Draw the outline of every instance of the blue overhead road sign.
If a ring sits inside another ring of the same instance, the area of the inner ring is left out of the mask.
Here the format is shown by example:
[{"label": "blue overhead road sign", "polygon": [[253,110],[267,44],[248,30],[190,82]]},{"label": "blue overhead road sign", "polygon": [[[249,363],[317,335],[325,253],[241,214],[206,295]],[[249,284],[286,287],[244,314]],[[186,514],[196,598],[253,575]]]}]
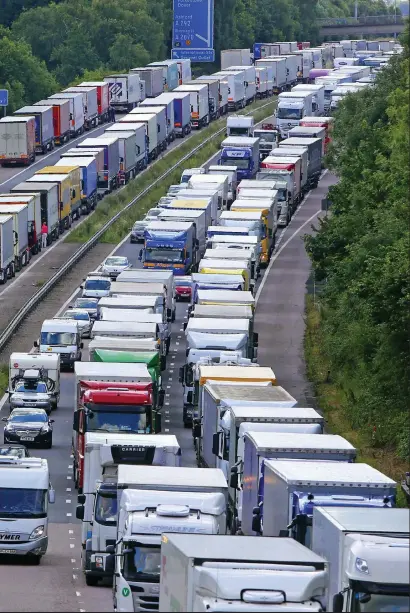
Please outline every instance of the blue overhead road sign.
[{"label": "blue overhead road sign", "polygon": [[190,59],[195,62],[205,62],[214,61],[213,39],[214,37],[214,0],[174,0],[173,36],[172,55],[173,59]]},{"label": "blue overhead road sign", "polygon": [[8,106],[8,90],[4,89],[0,89],[0,106]]}]

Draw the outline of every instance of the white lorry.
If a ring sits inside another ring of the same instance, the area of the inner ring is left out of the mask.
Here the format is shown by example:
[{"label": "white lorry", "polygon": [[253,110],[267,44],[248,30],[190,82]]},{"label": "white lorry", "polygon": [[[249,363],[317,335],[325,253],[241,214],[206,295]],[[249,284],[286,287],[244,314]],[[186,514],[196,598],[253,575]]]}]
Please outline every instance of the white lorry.
[{"label": "white lorry", "polygon": [[[117,476],[119,464],[165,466],[180,466],[181,450],[175,435],[142,435],[123,433],[88,432],[85,436],[84,461],[84,478],[83,493],[78,495],[78,504],[75,516],[82,522],[82,566],[87,585],[96,585],[100,579],[110,575],[105,569],[106,545],[115,543],[116,535],[117,495]],[[132,482],[122,483],[122,486],[132,487]]]},{"label": "white lorry", "polygon": [[193,175],[188,182],[188,189],[196,190],[205,189],[213,189],[218,190],[218,210],[226,210],[227,206],[229,186],[228,176],[224,174],[222,175],[204,175],[200,174],[198,175]]},{"label": "white lorry", "polygon": [[296,92],[303,91],[309,92],[313,94],[313,98],[312,107],[313,115],[318,116],[323,116],[325,109],[325,86],[318,84],[298,84],[291,90]]},{"label": "white lorry", "polygon": [[[163,532],[182,532],[190,534],[220,535],[226,533],[226,516],[227,484],[222,472],[216,469],[180,468],[118,465],[118,488],[131,481],[133,485],[131,489],[123,491],[119,503],[118,521],[116,545],[108,548],[108,553],[115,553],[114,594],[114,610],[124,612],[158,610],[159,596],[159,579],[161,563],[161,537]],[[112,555],[111,565],[114,560]]]},{"label": "white lorry", "polygon": [[175,90],[176,93],[190,93],[191,115],[191,124],[192,128],[199,129],[208,125],[210,121],[208,90],[208,84],[199,82],[198,85],[185,84],[178,86]]},{"label": "white lorry", "polygon": [[237,115],[234,115],[227,118],[227,126],[226,135],[227,137],[232,136],[236,137],[238,136],[249,137],[253,137],[254,125],[254,117],[245,117]]},{"label": "white lorry", "polygon": [[48,503],[54,503],[55,497],[55,492],[51,485],[48,464],[46,459],[36,458],[20,458],[8,456],[0,456],[0,555],[17,556],[25,556],[34,564],[39,564],[42,556],[46,553],[48,544]]},{"label": "white lorry", "polygon": [[56,409],[60,398],[60,356],[56,354],[44,353],[33,354],[31,353],[11,353],[9,361],[9,383],[8,387],[9,401],[11,409],[22,407],[27,407],[44,408],[48,414],[52,409]]},{"label": "white lorry", "polygon": [[238,71],[234,72],[226,72],[222,71],[213,74],[212,76],[217,78],[224,83],[224,86],[228,88],[228,111],[236,111],[246,107],[246,90],[242,72]]},{"label": "white lorry", "polygon": [[163,283],[165,289],[164,292],[167,311],[167,320],[171,322],[175,321],[175,309],[176,309],[174,297],[174,278],[172,272],[152,270],[130,269],[120,273],[116,280],[117,283]]},{"label": "white lorry", "polygon": [[109,103],[118,112],[129,112],[136,107],[141,100],[140,78],[138,73],[134,72],[131,72],[127,74],[114,74],[104,77],[104,81],[108,83],[109,99]]},{"label": "white lorry", "polygon": [[277,127],[282,138],[287,138],[288,130],[299,125],[299,121],[306,116],[310,116],[314,113],[312,108],[313,100],[313,93],[304,91],[296,92],[292,91],[279,94],[277,112]]},{"label": "white lorry", "polygon": [[159,611],[200,612],[278,612],[316,613],[323,610],[318,600],[324,596],[328,580],[327,563],[323,558],[290,539],[222,536],[187,535],[165,533],[162,538],[161,557]]},{"label": "white lorry", "polygon": [[0,284],[5,284],[8,280],[15,276],[14,245],[13,232],[13,217],[10,215],[0,215]]},{"label": "white lorry", "polygon": [[227,206],[229,210],[230,204],[234,201],[236,197],[237,177],[237,166],[234,165],[230,166],[210,165],[208,169],[208,175],[228,175],[228,202]]},{"label": "white lorry", "polygon": [[408,611],[410,602],[409,597],[409,511],[405,509],[372,509],[324,507],[313,509],[312,551],[326,559],[329,564],[329,582],[324,603],[326,610],[340,613],[347,611],[379,612],[384,611]]},{"label": "white lorry", "polygon": [[249,49],[228,49],[221,51],[221,66],[222,70],[236,65],[247,66],[252,66],[251,54]]}]

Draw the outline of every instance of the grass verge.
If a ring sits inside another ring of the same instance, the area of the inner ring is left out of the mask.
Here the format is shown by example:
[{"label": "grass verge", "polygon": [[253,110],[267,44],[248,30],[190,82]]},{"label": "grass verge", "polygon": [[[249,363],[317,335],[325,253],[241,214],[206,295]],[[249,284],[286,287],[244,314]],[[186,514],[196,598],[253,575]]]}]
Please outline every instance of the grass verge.
[{"label": "grass verge", "polygon": [[[408,466],[393,450],[372,446],[372,431],[366,432],[353,429],[346,414],[346,407],[349,401],[342,388],[328,378],[329,362],[323,350],[320,309],[315,304],[312,296],[306,295],[306,323],[304,343],[305,358],[308,378],[313,383],[318,406],[327,421],[328,432],[342,436],[355,446],[358,451],[358,461],[368,464],[400,483]],[[408,505],[400,486],[398,488],[397,505],[403,507]]]},{"label": "grass verge", "polygon": [[[226,121],[226,116],[213,123],[207,128],[202,130],[160,159],[150,166],[146,172],[132,181],[121,191],[105,197],[92,215],[88,218],[66,238],[64,242],[77,243],[83,243],[87,241],[111,219],[114,215],[120,211],[136,196],[148,187],[170,167],[176,164],[186,155],[203,141],[214,134],[223,127]],[[179,183],[182,167],[178,167],[164,180],[136,203],[105,233],[100,242],[109,243],[118,243],[127,235],[135,221],[142,218],[146,212],[158,202],[159,198],[165,194],[169,186],[175,183]],[[201,165],[218,150],[224,136],[218,135],[195,155],[190,158],[189,166],[194,167]],[[243,114],[254,110],[253,115],[256,123],[271,115],[276,105],[275,99],[264,109],[258,109],[267,103],[266,99],[255,102],[239,113]],[[188,162],[180,162],[186,167]]]}]

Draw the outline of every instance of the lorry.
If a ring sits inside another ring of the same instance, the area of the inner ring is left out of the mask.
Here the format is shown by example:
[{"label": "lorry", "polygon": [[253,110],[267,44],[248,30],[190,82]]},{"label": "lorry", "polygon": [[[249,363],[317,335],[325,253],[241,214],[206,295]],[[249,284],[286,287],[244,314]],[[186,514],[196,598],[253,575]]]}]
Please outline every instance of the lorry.
[{"label": "lorry", "polygon": [[9,364],[9,379],[8,388],[9,402],[11,409],[25,407],[43,408],[48,413],[57,408],[60,397],[60,356],[55,354],[39,353],[18,353],[14,352],[10,355]]},{"label": "lorry", "polygon": [[157,118],[155,114],[149,112],[149,109],[146,109],[146,113],[131,114],[131,113],[123,117],[119,121],[119,123],[129,126],[136,125],[144,125],[146,133],[147,153],[147,159],[149,163],[156,159],[160,152],[160,142],[158,138],[158,129]]},{"label": "lorry", "polygon": [[155,98],[163,93],[163,72],[162,67],[157,67],[149,66],[147,67],[139,67],[131,69],[130,72],[138,74],[139,80],[144,82],[145,86],[145,90],[146,98]]},{"label": "lorry", "polygon": [[218,175],[200,174],[193,174],[188,181],[188,190],[195,190],[198,192],[201,190],[218,190],[218,210],[225,210],[227,207],[229,183],[227,174]]},{"label": "lorry", "polygon": [[97,203],[97,183],[98,179],[97,170],[97,162],[94,156],[91,155],[88,157],[83,156],[79,157],[63,157],[54,165],[57,167],[79,167],[81,174],[81,198],[82,212],[85,214],[89,214],[95,207]]},{"label": "lorry", "polygon": [[98,95],[96,86],[86,86],[76,85],[78,86],[66,88],[63,92],[72,93],[80,92],[83,98],[84,118],[84,126],[85,130],[90,130],[98,125]]},{"label": "lorry", "polygon": [[86,139],[78,143],[77,147],[87,149],[104,148],[104,169],[98,172],[97,192],[100,198],[114,190],[118,185],[118,176],[120,168],[119,139],[117,136],[112,136],[108,133],[100,136]]},{"label": "lorry", "polygon": [[300,159],[301,169],[301,189],[302,193],[306,193],[310,189],[309,172],[309,162],[308,149],[305,147],[291,147],[278,147],[272,150],[270,157],[275,158],[281,157],[286,158],[290,158],[294,157]]},{"label": "lorry", "polygon": [[17,116],[7,117],[0,118],[0,166],[21,164],[24,165],[29,165],[35,161],[36,141],[35,127],[36,121],[35,116]]},{"label": "lorry", "polygon": [[271,43],[256,42],[253,46],[254,61],[262,59],[267,57],[274,56],[280,54],[280,48],[279,44]]},{"label": "lorry", "polygon": [[324,596],[328,581],[327,564],[325,560],[291,539],[244,537],[240,538],[228,535],[213,536],[166,533],[162,535],[159,598],[159,611],[252,611],[264,612],[279,611],[317,612],[322,610],[319,599]]},{"label": "lorry", "polygon": [[265,98],[269,96],[269,90],[272,90],[273,84],[269,85],[268,74],[268,67],[257,66],[259,67],[255,67],[256,89],[256,98],[259,99]]},{"label": "lorry", "polygon": [[58,146],[65,143],[70,139],[70,101],[65,99],[60,100],[52,99],[45,99],[31,105],[34,107],[52,107],[54,145]]},{"label": "lorry", "polygon": [[291,214],[292,214],[301,200],[303,195],[302,188],[302,162],[300,157],[292,156],[285,157],[272,155],[265,158],[261,165],[261,171],[267,171],[270,181],[273,177],[278,180],[284,180],[288,182],[288,192],[290,192],[290,198],[288,202]]},{"label": "lorry", "polygon": [[40,339],[34,341],[33,346],[38,349],[40,354],[44,353],[58,355],[60,359],[60,369],[66,366],[73,370],[76,363],[81,361],[83,345],[80,332],[77,321],[63,318],[44,319],[41,328],[40,335]]},{"label": "lorry", "polygon": [[137,106],[141,100],[140,78],[138,73],[131,72],[126,74],[121,73],[117,74],[113,74],[103,78],[106,83],[108,83],[109,103],[117,112],[129,112]]},{"label": "lorry", "polygon": [[242,191],[243,197],[238,198],[232,205],[231,212],[260,212],[262,215],[262,234],[260,244],[260,265],[266,267],[269,262],[276,244],[277,225],[278,213],[278,204],[277,189],[270,192],[267,190],[255,190],[252,199],[246,189]]},{"label": "lorry", "polygon": [[159,61],[148,64],[148,67],[154,66],[158,66],[162,68],[163,74],[163,92],[169,92],[173,91],[179,86],[179,66],[177,60],[166,60],[162,61]]},{"label": "lorry", "polygon": [[281,54],[272,58],[275,59],[285,59],[286,79],[286,85],[287,89],[291,89],[297,83],[302,63],[300,59],[299,54]]},{"label": "lorry", "polygon": [[167,149],[170,136],[170,130],[167,121],[167,112],[166,107],[162,106],[149,107],[145,106],[140,106],[131,111],[130,115],[141,115],[145,117],[147,115],[154,115],[156,119],[158,149],[158,153],[159,153]]},{"label": "lorry", "polygon": [[141,255],[144,269],[151,270],[166,269],[172,271],[174,275],[186,275],[196,268],[198,261],[198,251],[199,245],[194,224],[187,222],[178,222],[166,223],[160,221],[156,222],[150,222],[145,229],[144,234],[144,247]]},{"label": "lorry", "polygon": [[267,157],[276,146],[277,148],[278,140],[278,130],[256,129],[254,132],[254,137],[259,139],[259,157],[261,161]]},{"label": "lorry", "polygon": [[191,121],[190,98],[189,92],[171,92],[173,93],[168,92],[156,97],[155,102],[161,105],[164,104],[172,104],[173,110],[173,119],[175,136],[178,138],[183,138],[191,132]]},{"label": "lorry", "polygon": [[[100,147],[91,147],[89,148],[75,147],[63,152],[61,155],[61,159],[68,158],[88,157],[92,157],[96,160],[97,174],[98,178],[99,173],[104,171],[104,149],[101,145]],[[105,130],[108,131],[109,127]]]},{"label": "lorry", "polygon": [[0,195],[0,212],[3,205],[15,205],[17,208],[20,205],[26,205],[28,209],[28,245],[31,255],[35,255],[42,249],[41,226],[42,226],[41,211],[40,194],[24,194],[11,193],[9,194]]},{"label": "lorry", "polygon": [[237,291],[233,292],[228,290],[215,289],[209,290],[199,289],[197,292],[195,304],[191,310],[191,311],[199,305],[230,306],[246,306],[254,310],[255,299],[250,291]]},{"label": "lorry", "polygon": [[[71,220],[78,219],[81,214],[81,170],[79,167],[72,164],[70,158],[65,165],[57,166],[47,166],[37,171],[35,176],[42,178],[51,176],[60,177],[67,177],[68,182],[61,179],[64,186],[69,186],[70,218]],[[65,208],[61,209],[64,215],[65,213]],[[65,202],[63,199],[64,205],[65,207]]]},{"label": "lorry", "polygon": [[229,49],[227,50],[221,50],[221,69],[229,68],[236,65],[245,66],[252,66],[251,54],[249,49]]},{"label": "lorry", "polygon": [[14,248],[13,227],[13,215],[0,214],[0,284],[2,285],[15,276]]},{"label": "lorry", "polygon": [[191,63],[191,59],[178,59],[177,62],[178,68],[179,86],[186,82],[190,81],[192,78]]},{"label": "lorry", "polygon": [[109,118],[108,116],[109,102],[109,85],[104,81],[84,81],[78,85],[81,87],[97,87],[97,99],[98,119],[98,123],[101,124],[107,122]]},{"label": "lorry", "polygon": [[246,104],[246,95],[244,79],[243,80],[242,72],[226,72],[220,71],[210,76],[218,78],[224,84],[223,87],[228,88],[228,111],[236,111],[245,108]]},{"label": "lorry", "polygon": [[407,509],[392,509],[345,507],[315,507],[313,510],[312,551],[324,557],[329,563],[329,579],[323,603],[327,611],[340,612],[351,610],[352,606],[360,607],[360,610],[382,611],[386,609],[395,610],[405,610],[408,606],[409,570],[409,513]]},{"label": "lorry", "polygon": [[199,85],[203,86],[207,86],[208,92],[208,97],[209,119],[211,121],[218,119],[220,115],[220,106],[219,91],[220,87],[218,78],[214,78],[213,80],[202,80],[198,81],[197,79],[188,81],[184,84],[191,86],[190,85],[196,86],[195,87]]},{"label": "lorry", "polygon": [[168,99],[164,99],[162,94],[154,99],[149,99],[144,100],[141,104],[141,108],[149,107],[151,112],[155,112],[160,109],[165,109],[166,122],[167,142],[169,144],[175,140],[174,110],[174,104],[172,98]]},{"label": "lorry", "polygon": [[312,108],[312,114],[316,116],[321,116],[324,114],[325,94],[325,89],[324,85],[316,84],[298,84],[291,90],[295,92],[304,91],[313,93]]},{"label": "lorry", "polygon": [[194,210],[190,210],[186,208],[176,208],[174,209],[165,209],[157,217],[158,221],[167,223],[180,222],[192,223],[195,228],[196,236],[198,243],[198,258],[202,257],[205,251],[206,233],[210,221],[210,217],[207,211],[199,209]]},{"label": "lorry", "polygon": [[34,105],[32,106],[25,106],[14,112],[15,116],[35,116],[35,152],[41,154],[54,149],[54,134],[53,113],[53,109],[51,105],[45,106]]},{"label": "lorry", "polygon": [[254,178],[259,169],[259,156],[260,158],[259,147],[260,143],[259,138],[243,137],[227,137],[221,144],[221,155],[218,164],[222,166],[237,166],[237,172],[238,180]]},{"label": "lorry", "polygon": [[278,94],[283,91],[286,87],[286,82],[287,77],[286,68],[286,62],[285,58],[280,58],[276,57],[274,58],[268,58],[260,59],[255,62],[255,67],[268,67],[271,69],[273,82],[272,91],[274,94]]},{"label": "lorry", "polygon": [[208,83],[210,87],[210,91],[212,102],[210,99],[210,106],[213,106],[218,109],[219,116],[226,115],[228,112],[228,104],[229,90],[227,82],[218,78],[217,76],[209,75],[207,76],[201,76],[196,79],[196,82],[204,83]]},{"label": "lorry", "polygon": [[1,456],[0,461],[1,517],[0,522],[0,554],[10,556],[23,556],[33,564],[38,565],[45,554],[48,546],[48,505],[55,502],[55,492],[51,485],[48,463],[46,459],[30,457],[21,458],[8,456]]},{"label": "lorry", "polygon": [[[168,205],[161,207],[160,212],[155,219],[167,219],[167,212],[172,212],[174,216],[176,211],[180,211],[181,215],[180,221],[191,221],[191,218],[184,218],[185,212],[189,211],[202,212],[204,216],[204,221],[200,215],[199,224],[207,229],[217,217],[212,218],[211,201],[210,199],[191,199],[193,200],[174,198]],[[203,238],[203,245],[205,249],[205,241],[206,231],[205,232]],[[192,216],[192,222],[197,218]],[[197,223],[197,235],[199,235],[198,227]]]},{"label": "lorry", "polygon": [[203,258],[198,265],[198,272],[204,274],[217,275],[222,274],[226,275],[241,276],[243,277],[243,289],[246,291],[253,291],[255,283],[251,276],[252,263],[251,262],[251,256],[247,255],[246,252],[242,251],[242,259],[219,258],[216,250],[214,258],[207,259]]},{"label": "lorry", "polygon": [[324,85],[325,89],[324,98],[324,113],[328,113],[330,109],[331,99],[331,95],[334,90],[341,84],[351,82],[351,77],[347,74],[339,73],[335,75],[331,73],[329,75],[316,77],[315,80],[315,84]]},{"label": "lorry", "polygon": [[230,206],[235,199],[236,195],[237,177],[237,166],[230,166],[210,165],[208,168],[208,175],[214,175],[218,176],[223,175],[227,175],[228,179],[228,189],[227,207],[228,211]]},{"label": "lorry", "polygon": [[160,271],[136,269],[130,269],[120,273],[116,280],[118,284],[122,282],[129,283],[163,283],[165,289],[164,293],[167,311],[167,320],[171,322],[175,321],[175,315],[176,307],[174,297],[174,282],[173,273],[170,271]]},{"label": "lorry", "polygon": [[[122,345],[123,339],[117,338],[116,349],[103,349],[95,346],[97,342],[93,341],[92,352],[89,353],[90,361],[114,363],[135,363],[146,364],[153,381],[160,385],[162,382],[161,374],[162,370],[162,364],[160,352],[157,346],[150,351],[144,350],[138,347],[138,339],[136,340],[135,345],[131,350],[126,350]],[[128,345],[133,339],[127,342]],[[104,344],[103,343],[96,341],[100,344]],[[112,342],[113,347],[116,346]]]},{"label": "lorry", "polygon": [[260,242],[263,234],[263,227],[262,214],[259,212],[253,212],[225,211],[221,213],[219,221],[220,225],[232,228],[238,227],[242,228],[247,227],[249,235],[258,237],[258,241]]},{"label": "lorry", "polygon": [[56,100],[68,100],[70,107],[70,136],[73,138],[84,133],[85,119],[84,115],[83,96],[80,92],[77,93],[61,92],[48,97],[49,102]]},{"label": "lorry", "polygon": [[11,194],[39,195],[40,199],[41,215],[41,220],[45,220],[48,228],[47,244],[50,244],[57,239],[60,233],[59,222],[59,185],[56,183],[42,183],[24,182],[17,185],[11,189]]},{"label": "lorry", "polygon": [[28,208],[27,204],[6,203],[2,203],[0,197],[0,214],[5,215],[11,215],[13,219],[13,228],[12,237],[14,248],[14,268],[15,272],[19,272],[22,268],[28,264],[31,258],[31,255],[29,247],[28,222]]},{"label": "lorry", "polygon": [[[121,489],[118,496],[117,482],[118,464],[152,466],[180,466],[181,450],[175,435],[142,435],[126,433],[111,433],[89,432],[85,436],[84,463],[84,480],[83,493],[78,495],[78,503],[75,516],[82,522],[82,569],[85,575],[86,584],[90,586],[98,584],[99,580],[106,577],[111,578],[111,574],[105,568],[106,546],[115,543],[117,528],[116,523],[117,500],[121,495]],[[124,487],[133,487],[131,482],[120,484]]]},{"label": "lorry", "polygon": [[226,137],[253,137],[254,125],[254,119],[252,116],[248,117],[237,115],[232,115],[227,118],[227,126]]},{"label": "lorry", "polygon": [[228,69],[222,69],[223,72],[228,72],[237,71],[242,72],[244,76],[246,105],[252,104],[256,98],[256,73],[254,65],[240,66],[235,66],[235,65]]},{"label": "lorry", "polygon": [[148,601],[150,610],[158,610],[159,592],[159,572],[161,556],[161,537],[163,532],[184,532],[186,537],[193,534],[218,535],[226,533],[226,506],[227,484],[220,470],[160,466],[133,466],[119,465],[118,470],[118,489],[122,488],[122,484],[132,483],[132,489],[128,488],[122,492],[118,507],[118,522],[116,544],[108,549],[113,554],[110,559],[114,573],[114,609],[121,611],[143,611]]},{"label": "lorry", "polygon": [[252,261],[252,275],[256,278],[258,278],[260,273],[260,264],[261,248],[257,236],[246,236],[225,234],[223,235],[216,235],[207,239],[207,249],[214,250],[218,252],[227,250],[243,251],[248,254],[248,251]]},{"label": "lorry", "polygon": [[87,432],[103,432],[137,434],[156,434],[161,432],[161,417],[160,410],[163,404],[164,392],[158,388],[147,368],[146,364],[87,362],[76,362],[75,367],[75,382],[72,450],[73,456],[73,473],[75,485],[81,494],[84,486],[84,462],[85,436]]},{"label": "lorry", "polygon": [[311,188],[316,188],[320,178],[322,170],[322,156],[323,142],[321,138],[307,138],[294,137],[283,140],[278,146],[283,148],[294,147],[307,147],[308,151],[308,182]]},{"label": "lorry", "polygon": [[311,127],[321,127],[325,128],[325,134],[324,147],[325,153],[327,152],[329,145],[331,141],[331,135],[334,119],[333,117],[319,116],[315,117],[311,117],[306,117],[300,122],[300,126]]},{"label": "lorry", "polygon": [[299,125],[299,121],[305,116],[310,116],[313,114],[312,110],[313,94],[309,92],[295,92],[283,92],[278,96],[277,117],[277,127],[282,138],[287,138],[288,130]]},{"label": "lorry", "polygon": [[244,289],[245,281],[239,270],[235,272],[238,274],[230,274],[232,271],[222,271],[219,273],[192,273],[191,278],[191,300],[192,304],[188,309],[190,316],[198,296],[198,291],[203,289],[210,290],[228,290],[242,292]]},{"label": "lorry", "polygon": [[394,481],[367,464],[329,461],[303,460],[268,460],[264,460],[264,467],[258,490],[257,503],[253,510],[246,507],[246,499],[250,492],[247,488],[243,490],[242,530],[246,535],[256,534],[286,536],[290,535],[298,541],[311,547],[312,539],[312,511],[315,506],[332,506],[358,508],[389,508],[395,505],[396,490],[397,486]]},{"label": "lorry", "polygon": [[[117,131],[108,129],[105,134],[118,138],[119,146],[119,159],[120,163],[119,170],[119,184],[122,185],[126,184],[135,177],[138,171],[138,167],[137,152],[139,151],[137,143],[137,132],[131,128],[127,131],[121,129]],[[119,124],[113,124],[110,128],[115,128]],[[145,137],[143,143],[145,144]]]},{"label": "lorry", "polygon": [[175,89],[175,93],[184,93],[188,92],[190,95],[191,117],[191,124],[192,128],[199,129],[208,125],[210,121],[210,111],[208,93],[208,83],[201,84],[200,82],[196,85],[190,84],[186,84],[179,86]]},{"label": "lorry", "polygon": [[[124,157],[121,153],[126,153],[123,138],[127,141],[127,145],[126,150],[130,146],[128,142],[128,136],[130,132],[134,132],[135,150],[127,161],[125,159],[125,166],[129,166],[131,161],[135,156],[135,161],[134,176],[140,171],[144,170],[148,164],[148,151],[146,133],[146,128],[145,124],[137,123],[130,124],[117,122],[105,129],[105,134],[118,137],[119,141],[120,157]],[[124,163],[120,159],[120,170]]]},{"label": "lorry", "polygon": [[306,126],[298,126],[291,129],[288,133],[288,138],[320,138],[322,142],[322,159],[324,155],[325,147],[326,130],[324,127]]}]

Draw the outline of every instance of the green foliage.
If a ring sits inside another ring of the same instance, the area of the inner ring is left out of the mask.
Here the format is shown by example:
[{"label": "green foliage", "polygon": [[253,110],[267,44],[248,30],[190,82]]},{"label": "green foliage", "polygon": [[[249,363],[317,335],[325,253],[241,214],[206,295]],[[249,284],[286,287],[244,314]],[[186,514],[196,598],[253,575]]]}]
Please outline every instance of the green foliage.
[{"label": "green foliage", "polygon": [[58,90],[58,85],[55,79],[48,71],[44,63],[33,55],[30,47],[26,42],[13,40],[10,31],[0,26],[0,88],[9,89],[9,100],[8,113],[12,112],[25,104],[37,101],[50,95]]},{"label": "green foliage", "polygon": [[306,245],[318,279],[327,279],[326,288],[321,299],[323,310],[323,349],[329,361],[332,375],[343,388],[349,400],[346,410],[353,427],[359,429],[375,428],[377,445],[397,447],[403,457],[407,455],[410,358],[409,346],[410,312],[410,283],[408,258],[410,242],[408,199],[409,171],[409,56],[407,45],[405,56],[394,60],[391,66],[381,73],[374,88],[347,96],[337,112],[333,134],[333,143],[329,155],[329,165],[341,179],[331,190],[332,214],[322,222],[316,235],[306,238]]}]

